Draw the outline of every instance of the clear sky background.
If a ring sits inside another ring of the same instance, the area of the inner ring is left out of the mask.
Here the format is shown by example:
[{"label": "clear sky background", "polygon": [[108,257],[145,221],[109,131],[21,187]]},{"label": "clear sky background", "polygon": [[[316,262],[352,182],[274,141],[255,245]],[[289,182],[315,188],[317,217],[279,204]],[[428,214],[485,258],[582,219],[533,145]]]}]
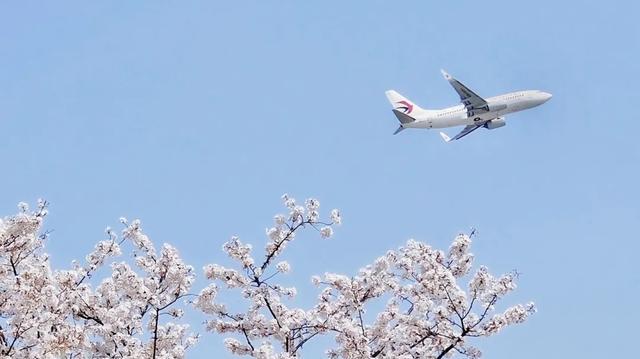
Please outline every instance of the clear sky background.
[{"label": "clear sky background", "polygon": [[[477,261],[496,273],[517,269],[521,274],[519,289],[506,302],[536,301],[539,311],[530,321],[480,343],[487,358],[574,357],[578,358],[635,357],[638,319],[640,192],[639,98],[640,6],[635,1],[569,2],[540,0],[535,2],[459,1],[437,6],[424,1],[220,2],[6,2],[0,6],[0,152],[2,159],[0,210],[5,216],[16,212],[16,202],[47,198],[52,204],[46,228],[54,230],[47,248],[57,269],[67,267],[72,259],[81,259],[120,217],[139,218],[155,243],[171,242],[198,271],[206,262],[228,263],[219,247],[234,234],[262,249],[265,229],[280,209],[280,197],[285,191],[299,199],[316,196],[325,209],[341,208],[345,220],[332,241],[322,241],[311,231],[292,244],[287,258],[294,268],[290,280],[301,280],[300,303],[311,303],[316,293],[307,278],[328,271],[351,273],[412,237],[446,249],[456,233],[475,227],[480,231],[473,248]],[[527,88],[551,92],[555,97],[543,106],[507,117],[507,126],[494,131],[480,130],[458,142],[445,144],[435,131],[408,130],[392,137],[397,124],[383,93],[391,87],[427,109],[455,105],[459,98],[438,71],[443,67],[483,97]],[[222,352],[222,338],[207,333],[196,320],[193,327],[204,335],[189,357],[204,358]],[[319,357],[319,347],[306,356]]]}]

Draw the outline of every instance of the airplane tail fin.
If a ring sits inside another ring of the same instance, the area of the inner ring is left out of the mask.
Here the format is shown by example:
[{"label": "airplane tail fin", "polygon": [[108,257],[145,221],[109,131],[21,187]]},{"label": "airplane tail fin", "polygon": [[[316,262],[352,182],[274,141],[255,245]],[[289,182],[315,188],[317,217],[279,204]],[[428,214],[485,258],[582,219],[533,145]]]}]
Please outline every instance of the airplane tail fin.
[{"label": "airplane tail fin", "polygon": [[420,107],[394,90],[389,90],[385,92],[385,94],[388,100],[394,108],[392,111],[400,123],[400,127],[394,132],[394,135],[398,133],[404,129],[404,125],[416,121],[414,116],[422,111],[423,111]]},{"label": "airplane tail fin", "polygon": [[384,93],[394,109],[394,113],[399,112],[411,118],[416,114],[424,110],[417,105],[394,90],[389,90]]}]

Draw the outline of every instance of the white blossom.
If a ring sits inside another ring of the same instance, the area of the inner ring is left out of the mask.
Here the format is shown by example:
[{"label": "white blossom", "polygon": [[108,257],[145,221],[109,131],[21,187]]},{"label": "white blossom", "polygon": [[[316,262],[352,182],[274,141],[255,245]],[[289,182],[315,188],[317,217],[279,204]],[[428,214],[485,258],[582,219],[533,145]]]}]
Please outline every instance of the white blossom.
[{"label": "white blossom", "polygon": [[[534,303],[505,306],[498,304],[516,288],[517,271],[494,277],[484,265],[473,270],[474,257],[471,251],[471,236],[457,235],[446,253],[414,239],[396,250],[391,250],[353,274],[326,273],[310,278],[318,291],[316,302],[305,308],[296,306],[297,287],[276,282],[292,269],[289,262],[283,259],[286,249],[306,227],[317,230],[323,239],[333,236],[333,226],[341,223],[340,211],[330,211],[330,221],[322,220],[319,200],[307,199],[302,207],[286,194],[282,200],[290,215],[275,215],[273,227],[266,229],[267,239],[263,253],[253,254],[253,247],[234,236],[221,247],[233,263],[228,266],[213,263],[203,266],[204,276],[210,282],[195,295],[190,292],[196,277],[193,268],[183,261],[176,248],[168,244],[157,247],[144,231],[139,220],[120,219],[124,227],[119,237],[110,227],[105,230],[106,238],[97,242],[83,260],[72,262],[69,269],[53,271],[43,247],[47,232],[42,230],[44,217],[48,214],[46,201],[39,200],[35,211],[20,203],[18,214],[0,220],[0,358],[122,357],[131,358],[183,358],[199,338],[183,321],[187,310],[194,308],[207,317],[204,329],[226,335],[224,346],[234,355],[268,359],[300,359],[308,342],[323,336],[331,337],[335,344],[325,352],[329,358],[431,358],[450,357],[455,353],[474,359],[483,354],[466,339],[492,335],[528,319],[536,310]],[[227,305],[231,292],[235,292],[237,300]],[[295,244],[312,246],[305,237]],[[184,306],[186,299],[194,306]]]},{"label": "white blossom", "polygon": [[26,213],[29,209],[29,205],[27,203],[23,202],[19,202],[18,205],[18,209],[19,207],[20,212]]},{"label": "white blossom", "polygon": [[290,267],[289,263],[285,261],[280,261],[276,266],[277,270],[282,273],[287,273],[290,271]]},{"label": "white blossom", "polygon": [[333,234],[333,230],[332,227],[326,226],[320,229],[320,233],[323,238],[331,238]]},{"label": "white blossom", "polygon": [[331,212],[330,216],[332,223],[337,224],[335,225],[340,225],[342,221],[340,211],[337,209],[333,209]]},{"label": "white blossom", "polygon": [[[22,204],[20,214],[0,220],[0,287],[4,289],[0,295],[0,357],[10,358],[108,357],[113,356],[132,357],[152,357],[183,358],[188,347],[195,343],[196,337],[190,334],[187,326],[156,318],[165,313],[177,318],[183,316],[177,300],[187,294],[194,280],[193,269],[182,262],[174,247],[164,245],[158,255],[150,240],[142,231],[139,220],[127,225],[123,233],[123,240],[119,241],[111,229],[106,229],[107,239],[98,242],[82,263],[73,261],[71,269],[55,271],[51,270],[47,254],[43,252],[42,218],[47,215],[47,202],[39,199],[37,209],[32,213]],[[144,264],[133,268],[126,262],[115,262],[122,252],[123,241],[127,241],[135,248],[133,262]],[[95,277],[102,273],[106,274],[102,279]]]},{"label": "white blossom", "polygon": [[[490,275],[487,268],[482,266],[470,277],[465,292],[460,282],[472,269],[474,257],[470,251],[471,237],[464,234],[458,235],[453,241],[447,253],[411,239],[398,250],[390,251],[353,275],[330,273],[311,277],[312,283],[320,289],[315,305],[305,309],[291,306],[298,290],[277,283],[275,273],[287,273],[290,268],[288,261],[278,261],[273,271],[268,269],[295,238],[298,231],[308,224],[319,231],[322,238],[333,236],[333,228],[330,224],[319,228],[319,202],[314,199],[307,200],[303,209],[287,194],[283,198],[285,206],[290,212],[289,216],[275,216],[275,227],[268,228],[264,259],[254,263],[243,271],[224,268],[215,264],[205,267],[205,275],[214,282],[211,288],[203,291],[194,304],[211,318],[207,323],[208,330],[229,335],[224,344],[231,353],[259,358],[299,358],[307,341],[322,336],[333,336],[336,346],[326,351],[329,358],[422,358],[449,357],[457,352],[469,358],[480,358],[481,351],[469,344],[466,338],[491,335],[512,324],[520,323],[535,311],[533,304],[516,305],[499,314],[494,313],[495,304],[515,288],[516,273],[508,273],[497,278]],[[218,301],[216,282],[241,292],[246,301],[244,309],[229,311],[224,303]],[[380,307],[376,300],[388,301],[377,314],[366,316],[367,309]],[[340,211],[332,210],[330,216],[332,225],[341,224]]]}]

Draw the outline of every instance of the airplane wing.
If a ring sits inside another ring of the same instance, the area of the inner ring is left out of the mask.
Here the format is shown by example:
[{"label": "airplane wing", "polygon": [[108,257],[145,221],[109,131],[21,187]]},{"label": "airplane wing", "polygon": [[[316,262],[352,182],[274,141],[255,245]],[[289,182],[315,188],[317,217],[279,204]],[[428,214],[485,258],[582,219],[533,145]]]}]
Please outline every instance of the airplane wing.
[{"label": "airplane wing", "polygon": [[471,90],[463,84],[454,78],[445,71],[441,70],[442,73],[445,79],[449,82],[459,95],[461,101],[465,106],[467,110],[468,117],[472,117],[478,114],[484,113],[489,111],[488,105],[486,101]]},{"label": "airplane wing", "polygon": [[452,138],[451,138],[444,133],[445,132],[440,132],[441,137],[443,138],[445,142],[449,142],[451,141],[460,139],[465,136],[469,134],[479,128],[483,126],[483,124],[474,124],[472,125],[468,125],[459,133]]}]

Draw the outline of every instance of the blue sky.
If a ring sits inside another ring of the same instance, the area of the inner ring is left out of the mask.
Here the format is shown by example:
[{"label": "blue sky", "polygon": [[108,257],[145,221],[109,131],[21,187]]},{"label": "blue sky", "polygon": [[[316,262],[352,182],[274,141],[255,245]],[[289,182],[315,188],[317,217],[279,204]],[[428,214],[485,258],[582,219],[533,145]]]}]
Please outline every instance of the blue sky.
[{"label": "blue sky", "polygon": [[[640,48],[639,4],[629,1],[573,3],[541,0],[534,2],[461,1],[440,5],[419,1],[309,2],[23,2],[5,3],[0,10],[0,147],[3,163],[0,179],[0,211],[13,214],[17,202],[46,198],[52,203],[47,228],[55,230],[47,247],[58,269],[87,253],[109,225],[116,227],[118,217],[140,218],[153,240],[177,245],[185,259],[198,268],[209,262],[226,262],[219,246],[233,233],[261,248],[273,214],[280,211],[279,195],[286,192],[298,198],[317,196],[325,209],[340,207],[345,220],[333,241],[322,241],[310,232],[292,246],[288,257],[294,271],[290,279],[304,282],[300,300],[307,303],[317,294],[306,286],[310,275],[331,271],[350,273],[412,237],[445,249],[455,234],[475,226],[480,233],[474,244],[475,258],[495,272],[521,271],[520,287],[508,302],[535,300],[540,311],[527,323],[483,341],[480,346],[489,358],[589,357],[634,357],[638,313],[634,306],[640,290],[640,272],[637,267],[640,183],[637,104]],[[456,95],[439,73],[443,67],[483,97],[526,88],[553,92],[553,99],[541,107],[507,117],[508,126],[494,131],[481,130],[456,143],[444,144],[435,131],[407,131],[392,137],[397,124],[383,93],[391,87],[424,107],[438,108],[456,104]],[[203,332],[203,341],[190,357],[208,357],[222,349],[221,338]]]}]

